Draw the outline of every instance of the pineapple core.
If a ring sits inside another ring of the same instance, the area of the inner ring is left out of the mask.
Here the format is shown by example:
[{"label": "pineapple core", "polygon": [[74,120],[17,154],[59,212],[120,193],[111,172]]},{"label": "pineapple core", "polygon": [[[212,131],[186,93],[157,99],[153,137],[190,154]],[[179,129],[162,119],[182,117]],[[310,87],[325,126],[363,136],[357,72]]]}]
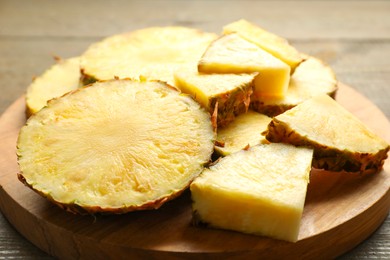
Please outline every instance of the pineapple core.
[{"label": "pineapple core", "polygon": [[205,170],[190,186],[193,203],[193,211],[194,223],[205,223],[211,227],[232,230],[247,233],[267,236],[278,239],[290,241],[297,241],[304,204],[311,165],[313,150],[305,148],[297,148],[291,145],[279,144],[264,144],[237,152],[223,158],[216,164]]},{"label": "pineapple core", "polygon": [[29,116],[39,111],[42,107],[46,106],[47,101],[53,98],[59,97],[68,92],[77,89],[79,85],[80,74],[79,57],[76,57],[64,60],[60,60],[54,65],[46,71],[40,76],[34,79],[27,89],[26,94],[26,112]]},{"label": "pineapple core", "polygon": [[21,171],[18,178],[34,190],[68,210],[82,213],[105,212],[120,213],[136,210],[157,208],[167,201],[179,195],[203,169],[203,165],[209,161],[213,150],[213,141],[215,137],[209,114],[188,96],[184,95],[160,82],[141,82],[129,80],[112,80],[103,82],[98,82],[49,102],[47,106],[30,118],[20,132],[17,144],[18,161]]},{"label": "pineapple core", "polygon": [[262,114],[249,110],[248,112],[240,115],[236,117],[234,121],[227,126],[222,128],[218,128],[217,133],[217,143],[215,149],[220,155],[225,156],[232,153],[243,149],[248,146],[252,146],[267,142],[265,138],[261,133],[265,131],[272,118]]},{"label": "pineapple core", "polygon": [[281,37],[267,31],[243,19],[242,19],[224,26],[223,31],[224,34],[238,33],[242,37],[247,40],[255,44],[270,53],[284,62],[290,66],[292,71],[303,61],[303,57],[294,47],[289,44],[287,40]]},{"label": "pineapple core", "polygon": [[242,38],[237,34],[229,34],[221,37],[214,41],[207,49],[198,63],[198,68],[199,72],[208,73],[248,73],[259,72],[255,79],[253,94],[250,98],[255,100],[261,97],[283,97],[287,91],[290,78],[290,67],[285,63],[260,48],[254,44]]},{"label": "pineapple core", "polygon": [[234,119],[236,115],[246,112],[250,102],[250,96],[252,93],[253,83],[257,73],[247,74],[210,74],[198,73],[196,69],[181,69],[174,74],[175,78],[175,84],[181,91],[190,95],[212,114],[213,114],[215,109],[217,109],[217,118],[218,126],[226,125]]}]

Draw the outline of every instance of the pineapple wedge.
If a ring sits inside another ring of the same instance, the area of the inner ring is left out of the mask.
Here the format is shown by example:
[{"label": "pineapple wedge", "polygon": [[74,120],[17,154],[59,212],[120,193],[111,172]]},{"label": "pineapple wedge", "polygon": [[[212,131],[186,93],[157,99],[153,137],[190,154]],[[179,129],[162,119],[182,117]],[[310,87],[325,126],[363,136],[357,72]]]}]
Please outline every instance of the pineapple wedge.
[{"label": "pineapple wedge", "polygon": [[217,126],[224,126],[230,123],[234,119],[236,115],[246,112],[250,102],[250,96],[252,93],[253,83],[257,73],[247,74],[208,74],[198,73],[196,69],[181,69],[174,74],[176,87],[178,88],[183,92],[189,94],[213,115],[215,111],[217,115]]},{"label": "pineapple wedge", "polygon": [[150,27],[152,28],[141,29],[133,32],[112,36],[90,46],[81,58],[81,66],[84,84],[90,83],[97,80],[105,80],[112,79],[116,77],[137,79],[141,77],[151,79],[164,81],[173,86],[173,72],[180,68],[190,65],[196,64],[207,47],[217,36],[212,33],[208,33],[193,29],[184,27]]},{"label": "pineapple wedge", "polygon": [[289,44],[287,40],[283,38],[269,32],[243,19],[242,19],[224,26],[223,31],[224,34],[238,33],[242,37],[247,40],[255,44],[273,55],[287,64],[291,67],[292,73],[298,65],[303,61],[303,57],[294,47]]},{"label": "pineapple wedge", "polygon": [[20,132],[17,144],[18,161],[21,172],[18,176],[20,180],[35,191],[69,211],[81,213],[93,213],[97,212],[120,213],[131,211],[158,208],[167,201],[178,196],[203,169],[204,165],[209,162],[213,150],[215,135],[211,124],[210,115],[191,98],[181,94],[164,83],[158,82],[123,80],[113,80],[94,84],[50,101],[47,106],[30,118]]},{"label": "pineapple wedge", "polygon": [[378,136],[373,133],[358,119],[329,96],[323,94],[308,100],[274,118],[267,128],[266,137],[270,142],[283,142],[295,145],[301,145],[313,147],[314,151],[313,167],[333,171],[341,171],[367,173],[375,173],[380,171],[386,158],[389,147],[388,143]]},{"label": "pineapple wedge", "polygon": [[26,93],[26,113],[28,117],[34,114],[45,106],[48,100],[62,95],[79,87],[80,74],[79,57],[74,57],[65,60],[57,59],[57,63],[46,71],[40,76],[34,79],[34,80],[28,87]]},{"label": "pineapple wedge", "polygon": [[261,133],[267,130],[267,125],[271,122],[272,118],[262,114],[249,110],[248,112],[240,115],[236,117],[234,121],[227,126],[223,128],[219,128],[217,132],[217,140],[216,144],[215,149],[220,155],[225,156],[243,149],[257,145],[266,141],[265,137]]},{"label": "pineapple wedge", "polygon": [[198,71],[205,73],[247,73],[260,72],[255,80],[255,85],[251,99],[257,99],[261,97],[266,97],[273,96],[280,97],[284,96],[287,90],[290,78],[290,67],[286,64],[260,48],[242,38],[237,34],[229,34],[221,37],[214,41],[207,49],[198,63]]},{"label": "pineapple wedge", "polygon": [[193,216],[195,224],[204,223],[212,227],[237,231],[252,234],[268,236],[274,238],[293,242],[297,241],[304,204],[311,165],[313,150],[305,148],[297,148],[291,145],[279,144],[267,144],[252,147],[248,150],[243,150],[225,157],[216,164],[205,170],[190,186],[193,203]]},{"label": "pineapple wedge", "polygon": [[308,56],[306,60],[299,65],[291,76],[286,95],[282,98],[268,97],[260,97],[256,100],[251,101],[250,107],[254,110],[272,117],[276,116],[292,108],[306,100],[320,94],[327,94],[334,98],[337,91],[337,81],[334,73],[332,69],[321,61],[313,57]]}]

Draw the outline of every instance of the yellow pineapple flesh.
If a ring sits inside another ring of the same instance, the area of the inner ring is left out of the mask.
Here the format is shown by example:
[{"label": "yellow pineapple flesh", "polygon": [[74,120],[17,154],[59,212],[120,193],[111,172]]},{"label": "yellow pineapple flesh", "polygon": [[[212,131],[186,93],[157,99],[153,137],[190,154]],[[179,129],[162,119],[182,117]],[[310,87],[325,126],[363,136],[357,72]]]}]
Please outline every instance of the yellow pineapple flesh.
[{"label": "yellow pineapple flesh", "polygon": [[107,80],[116,77],[137,79],[141,77],[148,79],[160,80],[173,85],[173,72],[180,68],[196,64],[210,42],[216,38],[215,34],[184,27],[154,27],[142,29],[132,32],[112,36],[90,46],[81,58],[81,66],[84,83],[89,83],[95,80]]},{"label": "yellow pineapple flesh", "polygon": [[252,100],[250,107],[254,110],[272,117],[276,116],[292,108],[306,100],[320,94],[326,94],[334,98],[337,91],[337,81],[334,73],[332,69],[317,58],[308,56],[306,60],[299,65],[291,76],[288,88],[285,96],[281,98],[275,97],[260,97],[256,100]]},{"label": "yellow pineapple flesh", "polygon": [[206,74],[197,72],[196,68],[190,69],[181,69],[174,74],[175,80],[175,86],[181,90],[182,92],[190,95],[212,114],[216,111],[217,117],[217,126],[224,126],[228,124],[238,115],[247,111],[252,93],[254,79],[257,73],[247,74]]},{"label": "yellow pineapple flesh", "polygon": [[223,33],[226,34],[236,33],[247,40],[255,44],[270,53],[290,66],[292,71],[303,61],[303,57],[294,47],[289,44],[287,40],[281,37],[269,32],[254,24],[247,21],[248,20],[241,19],[224,26]]},{"label": "yellow pineapple flesh", "polygon": [[67,210],[82,213],[106,212],[111,213],[123,213],[128,211],[158,208],[167,201],[179,195],[202,170],[205,164],[209,162],[213,150],[215,135],[211,124],[210,115],[191,98],[181,94],[164,83],[151,81],[113,80],[104,82],[99,82],[50,101],[48,105],[30,118],[20,132],[17,144],[18,161],[21,172],[18,176],[21,181],[34,190]]},{"label": "yellow pineapple flesh", "polygon": [[367,173],[375,173],[381,170],[389,148],[389,144],[370,130],[359,120],[351,113],[327,95],[323,94],[308,100],[285,112],[273,118],[266,133],[266,138],[272,142],[282,142],[300,146],[308,146],[314,149],[313,167],[333,171],[341,171]]},{"label": "yellow pineapple flesh", "polygon": [[208,73],[248,73],[259,72],[255,79],[255,83],[253,93],[251,99],[256,99],[260,97],[266,97],[273,96],[280,97],[285,95],[289,83],[290,75],[290,67],[286,64],[260,48],[242,38],[236,34],[229,34],[221,37],[211,43],[203,55],[198,64],[198,68],[199,72]]},{"label": "yellow pineapple flesh", "polygon": [[267,126],[271,122],[272,118],[269,117],[251,110],[246,113],[242,114],[238,116],[227,126],[222,128],[218,128],[217,133],[217,140],[216,144],[215,149],[220,155],[225,156],[243,149],[257,145],[266,142],[265,137],[261,133],[267,130]]},{"label": "yellow pineapple flesh", "polygon": [[80,75],[79,57],[64,59],[66,60],[59,59],[56,64],[51,67],[38,77],[34,79],[32,83],[28,87],[26,91],[26,114],[29,116],[36,113],[45,106],[48,100],[58,97],[70,91],[77,89],[79,85]]},{"label": "yellow pineapple flesh", "polygon": [[252,147],[248,150],[243,150],[224,157],[216,164],[205,170],[190,186],[193,203],[193,222],[197,224],[203,223],[211,227],[232,230],[252,234],[267,236],[274,238],[295,242],[298,238],[300,223],[304,205],[311,166],[313,150],[305,148],[297,148],[291,145],[281,144],[266,144]]}]

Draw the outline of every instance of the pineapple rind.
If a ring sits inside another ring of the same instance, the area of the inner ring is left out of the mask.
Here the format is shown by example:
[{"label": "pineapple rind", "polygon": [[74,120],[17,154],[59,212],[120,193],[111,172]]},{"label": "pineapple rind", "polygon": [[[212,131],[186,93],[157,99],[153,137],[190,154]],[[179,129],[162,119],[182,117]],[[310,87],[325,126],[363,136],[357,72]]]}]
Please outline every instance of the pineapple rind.
[{"label": "pineapple rind", "polygon": [[[215,147],[215,151],[219,153],[220,155],[225,156],[238,151],[244,149],[248,146],[251,147],[268,141],[260,134],[266,130],[269,123],[271,122],[272,118],[262,114],[249,110],[248,112],[240,115],[236,117],[234,121],[227,126],[223,128],[219,128],[217,132],[217,141]],[[223,144],[223,146],[218,146],[218,144]]]},{"label": "pineapple rind", "polygon": [[205,74],[190,70],[181,70],[175,73],[175,86],[183,92],[190,95],[212,114],[213,114],[217,108],[217,126],[222,127],[228,125],[238,115],[246,112],[250,102],[250,97],[252,93],[254,79],[257,73],[247,74]]},{"label": "pineapple rind", "polygon": [[92,76],[86,75],[88,74],[83,73],[83,70],[81,70],[80,83],[80,87],[89,85],[94,83],[99,80],[97,79]]},{"label": "pineapple rind", "polygon": [[298,239],[299,225],[303,210],[313,151],[306,148],[297,148],[291,145],[279,144],[268,144],[251,147],[247,150],[240,151],[220,159],[218,163],[205,170],[190,186],[193,203],[193,224],[204,223],[208,226],[259,235],[263,235],[294,242]]},{"label": "pineapple rind", "polygon": [[237,90],[229,93],[224,93],[223,95],[212,97],[210,100],[211,107],[217,108],[217,126],[220,127],[226,126],[230,123],[239,115],[246,112],[248,109],[251,93],[252,95],[252,83],[242,88]]},{"label": "pineapple rind", "polygon": [[80,57],[73,57],[65,60],[59,59],[56,64],[52,66],[41,75],[35,79],[28,87],[26,91],[26,115],[28,117],[36,113],[46,105],[48,100],[61,96],[66,93],[74,90],[78,88],[80,75],[79,63]]},{"label": "pineapple rind", "polygon": [[[315,168],[334,171],[359,172],[363,174],[376,173],[381,171],[388,152],[390,147],[383,139],[373,133],[355,117],[326,95],[321,95],[311,100],[309,100],[283,114],[273,118],[265,133],[266,139],[272,142],[280,142],[292,144],[298,146],[312,147],[314,151],[312,166]],[[303,120],[310,118],[309,122],[310,126],[300,123],[298,128],[292,127],[298,123],[300,119],[294,119],[295,116]],[[338,116],[344,125],[337,125]],[[345,140],[349,139],[348,132],[353,139],[345,143]],[[315,111],[320,108],[319,112],[309,113],[307,110]],[[336,130],[327,133],[329,128]],[[355,129],[349,131],[348,127]],[[333,107],[329,106],[329,101]],[[306,106],[303,111],[302,106]],[[314,127],[318,127],[316,131]]]},{"label": "pineapple rind", "polygon": [[224,26],[223,33],[226,34],[236,33],[247,40],[257,45],[261,48],[265,50],[286,63],[291,67],[291,72],[293,72],[298,65],[303,61],[303,57],[294,47],[289,44],[287,40],[263,29],[258,26],[251,23],[243,19],[241,19]]},{"label": "pineapple rind", "polygon": [[286,94],[283,98],[265,97],[260,97],[256,100],[251,99],[250,108],[260,113],[262,113],[272,117],[276,116],[317,95],[322,94],[326,94],[333,98],[335,98],[338,87],[335,75],[332,69],[320,60],[311,56],[307,56],[306,60],[299,65],[291,76],[289,85]]},{"label": "pineapple rind", "polygon": [[218,37],[214,34],[200,31],[195,29],[177,26],[169,26],[167,27],[153,27],[137,30],[129,33],[119,34],[106,38],[99,42],[92,44],[81,57],[81,70],[89,84],[89,79],[104,80],[108,80],[116,77],[137,79],[141,77],[151,80],[160,80],[166,82],[171,85],[174,83],[173,74],[179,68],[195,65],[211,41]]},{"label": "pineapple rind", "polygon": [[313,141],[308,140],[306,136],[303,136],[293,130],[286,124],[274,118],[269,125],[266,134],[266,139],[272,142],[278,142],[287,143],[298,146],[312,147],[314,150],[312,165],[315,168],[338,172],[338,171],[355,172],[359,172],[363,174],[377,173],[382,169],[389,150],[389,147],[379,150],[375,153],[361,153],[349,151],[345,149],[342,150],[335,148],[325,146]]},{"label": "pineapple rind", "polygon": [[157,82],[138,82],[130,80],[114,80],[106,82],[99,82],[50,101],[46,107],[31,117],[21,130],[17,144],[18,161],[21,171],[19,179],[34,190],[69,211],[81,213],[122,213],[135,210],[153,209],[178,196],[202,170],[204,165],[209,162],[213,148],[214,134],[210,119],[210,115],[191,98],[180,93],[163,83]]}]

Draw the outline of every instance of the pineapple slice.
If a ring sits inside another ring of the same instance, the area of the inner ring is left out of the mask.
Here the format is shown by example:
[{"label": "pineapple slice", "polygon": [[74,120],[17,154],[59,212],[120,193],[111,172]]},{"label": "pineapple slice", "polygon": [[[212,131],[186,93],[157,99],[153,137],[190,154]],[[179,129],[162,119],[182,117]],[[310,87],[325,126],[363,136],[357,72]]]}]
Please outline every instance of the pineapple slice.
[{"label": "pineapple slice", "polygon": [[74,57],[66,60],[56,59],[58,62],[46,71],[40,76],[34,79],[34,80],[28,87],[26,93],[26,112],[27,116],[34,114],[46,105],[47,101],[53,98],[61,96],[70,91],[77,89],[79,85],[80,76],[79,57]]},{"label": "pineapple slice", "polygon": [[183,92],[189,94],[212,114],[217,113],[217,126],[224,126],[231,122],[235,117],[237,115],[246,112],[248,108],[252,91],[254,79],[257,73],[247,74],[207,74],[199,73],[194,69],[181,69],[174,74],[175,80],[175,85]]},{"label": "pineapple slice", "polygon": [[334,73],[332,69],[321,61],[313,57],[308,56],[306,60],[299,65],[291,76],[289,86],[286,94],[283,98],[267,97],[261,97],[256,100],[251,101],[250,107],[254,110],[272,117],[276,116],[292,108],[306,100],[320,94],[327,94],[334,98],[337,91],[337,81]]},{"label": "pineapple slice", "polygon": [[251,234],[262,235],[293,242],[297,241],[307,188],[313,151],[306,148],[297,148],[291,145],[279,144],[256,145],[248,150],[243,150],[225,157],[216,164],[205,170],[190,186],[193,203],[193,213],[194,223],[205,223],[212,227],[238,231]]},{"label": "pineapple slice", "polygon": [[380,171],[387,156],[389,145],[382,139],[373,133],[360,121],[353,115],[334,100],[327,95],[323,94],[308,100],[274,118],[267,128],[266,137],[270,142],[283,142],[295,145],[313,146],[314,152],[313,167],[333,171],[341,171],[367,173],[374,173]]},{"label": "pineapple slice", "polygon": [[227,126],[223,128],[219,128],[217,132],[217,140],[216,144],[215,149],[220,155],[225,156],[243,149],[245,149],[249,146],[250,147],[266,142],[265,138],[261,133],[265,131],[272,118],[262,114],[249,110],[248,112],[240,115],[236,117],[234,121]]},{"label": "pineapple slice", "polygon": [[138,79],[140,76],[148,79],[155,79],[167,82],[169,84],[173,84],[173,72],[179,68],[187,66],[188,64],[195,65],[211,41],[217,37],[215,34],[202,32],[197,30],[183,27],[152,27],[128,33],[112,36],[90,46],[81,58],[81,66],[84,84],[92,82],[96,80],[107,80],[116,77]]},{"label": "pineapple slice", "polygon": [[198,63],[198,68],[199,72],[208,73],[247,73],[260,72],[255,81],[255,85],[251,99],[256,99],[261,97],[278,96],[276,97],[284,96],[288,87],[290,76],[290,67],[286,64],[260,48],[242,38],[236,34],[229,34],[219,38],[209,46]]},{"label": "pineapple slice", "polygon": [[203,169],[205,163],[209,162],[213,149],[214,132],[211,124],[210,115],[191,98],[181,94],[164,83],[158,82],[123,80],[112,80],[104,82],[98,82],[49,102],[47,107],[41,110],[29,119],[20,132],[17,144],[18,161],[21,171],[18,178],[31,188],[67,210],[82,213],[106,212],[111,213],[123,213],[128,211],[158,208],[167,201],[179,195]]},{"label": "pineapple slice", "polygon": [[289,44],[287,40],[283,38],[269,32],[243,19],[242,19],[224,26],[223,31],[224,34],[238,33],[242,37],[247,40],[255,44],[270,53],[290,66],[292,71],[303,61],[303,57],[294,47]]}]

